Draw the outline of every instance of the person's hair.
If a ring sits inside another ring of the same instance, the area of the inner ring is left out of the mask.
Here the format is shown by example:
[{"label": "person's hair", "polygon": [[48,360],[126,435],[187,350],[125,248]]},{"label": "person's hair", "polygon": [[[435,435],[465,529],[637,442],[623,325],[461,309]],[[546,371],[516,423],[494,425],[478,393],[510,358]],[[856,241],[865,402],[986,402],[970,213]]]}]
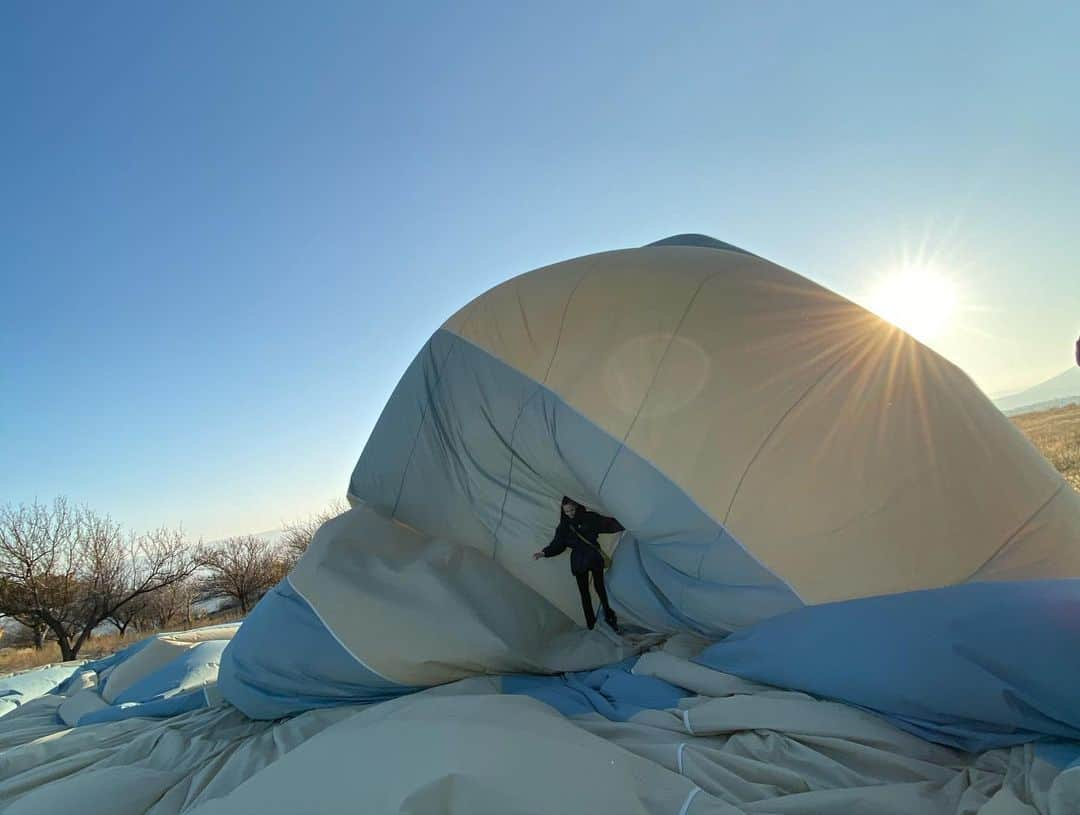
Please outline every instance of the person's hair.
[{"label": "person's hair", "polygon": [[560,512],[566,504],[570,504],[574,506],[579,510],[583,510],[585,509],[584,505],[569,497],[564,495],[560,503]]}]

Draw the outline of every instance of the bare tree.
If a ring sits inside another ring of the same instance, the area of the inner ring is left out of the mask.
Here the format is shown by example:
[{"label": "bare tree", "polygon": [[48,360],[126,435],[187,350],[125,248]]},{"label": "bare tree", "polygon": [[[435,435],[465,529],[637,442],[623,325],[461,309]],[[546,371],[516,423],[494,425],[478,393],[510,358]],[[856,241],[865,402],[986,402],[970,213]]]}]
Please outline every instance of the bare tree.
[{"label": "bare tree", "polygon": [[308,548],[315,533],[323,524],[347,511],[349,507],[340,499],[334,499],[327,508],[304,519],[299,519],[285,525],[281,542],[282,549],[290,567],[295,564]]},{"label": "bare tree", "polygon": [[38,609],[48,601],[55,601],[54,595],[62,589],[67,575],[60,575],[66,556],[72,550],[75,527],[75,513],[65,498],[57,498],[51,507],[36,502],[29,506],[21,505],[17,508],[7,505],[0,512],[0,612],[34,632],[35,647],[42,647],[47,626]]},{"label": "bare tree", "polygon": [[31,632],[33,647],[37,650],[41,650],[44,646],[48,630],[47,626],[39,620],[34,620],[32,625],[27,629]]},{"label": "bare tree", "polygon": [[180,622],[190,626],[192,619],[192,608],[196,594],[196,587],[193,578],[189,577],[158,589],[146,595],[142,618],[149,625],[162,630]]},{"label": "bare tree", "polygon": [[0,508],[0,611],[30,627],[43,625],[56,638],[64,660],[74,659],[95,628],[147,594],[191,575],[197,564],[181,532],[163,529],[141,536],[125,536],[120,526],[109,518],[85,509],[74,510],[64,498],[57,498],[51,507],[38,503]]},{"label": "bare tree", "polygon": [[147,613],[147,603],[153,592],[131,600],[108,617],[107,621],[117,628],[120,637],[125,637],[129,628],[141,629],[145,625]]},{"label": "bare tree", "polygon": [[19,622],[14,621],[14,625],[9,624],[0,630],[1,635],[0,640],[5,647],[15,647],[20,648],[33,647],[38,650],[42,649],[45,635],[43,627],[40,633]]},{"label": "bare tree", "polygon": [[253,534],[228,538],[203,550],[201,559],[207,573],[201,581],[200,596],[205,599],[224,598],[235,600],[245,616],[261,597],[282,579],[287,572],[288,565],[275,546]]},{"label": "bare tree", "polygon": [[0,619],[6,618],[12,620],[16,627],[0,628],[0,640],[5,644],[18,643],[19,647],[33,647],[37,650],[43,649],[48,629],[41,621],[31,621],[34,625],[28,625],[24,622],[0,612]]}]

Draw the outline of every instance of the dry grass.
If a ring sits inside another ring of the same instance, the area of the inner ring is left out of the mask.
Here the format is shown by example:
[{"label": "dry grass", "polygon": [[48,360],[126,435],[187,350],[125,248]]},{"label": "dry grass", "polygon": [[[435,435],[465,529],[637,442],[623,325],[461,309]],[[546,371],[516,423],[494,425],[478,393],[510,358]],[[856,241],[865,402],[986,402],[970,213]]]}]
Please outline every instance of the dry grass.
[{"label": "dry grass", "polygon": [[[62,662],[60,650],[55,642],[49,641],[39,650],[29,647],[10,647],[0,649],[0,674],[12,673],[46,665]],[[149,632],[145,634],[130,635],[126,638],[121,638],[117,635],[108,635],[91,638],[80,651],[78,659],[95,659],[114,652],[145,636],[149,636],[157,632]]]},{"label": "dry grass", "polygon": [[1013,421],[1041,451],[1052,464],[1076,489],[1080,491],[1080,405],[1071,405],[1065,407],[1013,417]]},{"label": "dry grass", "polygon": [[[116,633],[92,637],[84,644],[78,656],[78,660],[91,660],[106,656],[144,638],[167,631],[173,632],[212,625],[234,622],[242,619],[242,614],[232,611],[200,618],[188,626],[181,624],[163,629],[133,632],[129,631],[127,636],[122,638]],[[0,676],[43,666],[63,662],[59,648],[55,642],[49,641],[40,651],[30,647],[0,647]]]},{"label": "dry grass", "polygon": [[60,652],[55,643],[47,643],[40,651],[30,647],[7,647],[0,650],[0,676],[18,672],[41,666],[61,662]]}]

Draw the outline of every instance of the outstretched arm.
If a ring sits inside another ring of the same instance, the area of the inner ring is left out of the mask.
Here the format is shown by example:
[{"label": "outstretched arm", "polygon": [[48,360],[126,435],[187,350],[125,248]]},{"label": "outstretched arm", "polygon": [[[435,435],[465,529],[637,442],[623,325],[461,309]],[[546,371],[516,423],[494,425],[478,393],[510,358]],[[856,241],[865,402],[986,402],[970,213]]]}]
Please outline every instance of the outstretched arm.
[{"label": "outstretched arm", "polygon": [[565,537],[562,533],[562,523],[560,523],[551,542],[545,547],[533,554],[534,559],[554,557],[559,555],[566,550],[567,546],[565,542]]}]

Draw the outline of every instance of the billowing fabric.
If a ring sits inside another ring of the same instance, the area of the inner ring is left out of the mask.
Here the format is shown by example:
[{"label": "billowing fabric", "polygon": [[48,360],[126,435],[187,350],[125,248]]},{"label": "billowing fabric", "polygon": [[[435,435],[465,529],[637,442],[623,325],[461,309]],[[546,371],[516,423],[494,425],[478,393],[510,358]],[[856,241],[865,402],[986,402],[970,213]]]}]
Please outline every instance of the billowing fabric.
[{"label": "billowing fabric", "polygon": [[[1075,815],[1080,809],[1080,735],[1076,704],[1076,578],[1080,578],[1080,498],[956,367],[856,305],[762,258],[703,236],[676,236],[651,246],[578,258],[514,278],[466,305],[431,336],[396,387],[349,480],[350,510],[323,525],[290,575],[228,635],[170,635],[90,665],[0,717],[0,811],[161,815],[320,812],[779,814]],[[577,590],[564,562],[531,558],[551,537],[563,494],[621,523],[626,531],[598,542],[615,556],[605,581],[625,632],[585,630]]]},{"label": "billowing fabric", "polygon": [[[473,543],[512,561],[512,550],[534,536],[531,514],[518,503],[499,499],[523,493],[550,506],[554,484],[531,444],[514,430],[520,401],[508,394],[509,406],[488,400],[490,420],[504,441],[498,455],[455,435],[462,418],[440,402],[455,386],[454,358],[468,342],[528,378],[618,442],[614,450],[592,449],[588,459],[601,475],[579,494],[584,504],[619,518],[644,546],[680,535],[674,518],[644,535],[641,524],[659,508],[613,477],[629,453],[653,466],[776,577],[809,604],[983,580],[1080,577],[1080,498],[962,371],[886,322],[828,290],[761,258],[691,237],[679,243],[603,253],[536,270],[500,285],[461,309],[442,328],[449,336],[431,349],[442,376],[426,376],[424,392],[403,379],[404,400],[393,399],[353,473],[352,498],[383,507],[419,529],[446,518]],[[418,435],[401,407],[405,401],[429,424],[439,424],[438,453],[427,457],[427,430]],[[432,474],[456,496],[426,496],[427,508],[417,511],[422,485]],[[479,488],[483,478],[495,479],[492,508]],[[462,506],[456,495],[474,497]]]},{"label": "billowing fabric", "polygon": [[10,712],[27,700],[50,692],[68,680],[77,670],[81,663],[75,662],[47,666],[34,670],[21,672],[0,678],[0,717]]},{"label": "billowing fabric", "polygon": [[[220,659],[229,640],[239,628],[239,624],[227,624],[145,638],[103,659],[50,666],[0,680],[0,693],[9,692],[0,699],[17,698],[19,704],[46,698],[54,709],[52,715],[58,722],[70,727],[135,718],[166,718],[209,706],[219,699],[216,688]],[[0,708],[0,717],[11,713],[13,708]]]},{"label": "billowing fabric", "polygon": [[430,537],[389,520],[367,507],[358,507],[323,525],[288,579],[258,605],[225,652],[218,682],[228,700],[252,717],[273,718],[325,705],[382,701],[427,687],[479,674],[577,671],[614,662],[631,655],[649,640],[621,640],[609,632],[583,630],[544,597],[515,580],[499,563],[472,547]]},{"label": "billowing fabric", "polygon": [[1080,739],[1080,580],[980,583],[836,603],[797,610],[741,631],[706,649],[697,659],[704,665],[772,685],[802,690],[879,711],[900,727],[937,742],[976,752],[1045,738]]},{"label": "billowing fabric", "polygon": [[676,707],[680,699],[688,695],[685,690],[653,677],[634,675],[633,670],[637,657],[610,666],[583,672],[552,676],[520,675],[503,677],[501,687],[504,693],[530,696],[544,702],[568,717],[596,712],[613,721],[626,721],[645,709],[664,709]]},{"label": "billowing fabric", "polygon": [[[613,664],[650,647],[653,637],[685,633],[713,639],[833,602],[945,587],[1080,577],[1080,497],[956,367],[876,316],[784,268],[703,236],[677,236],[650,246],[589,256],[527,273],[489,291],[453,315],[423,347],[396,387],[353,471],[347,493],[353,509],[325,525],[284,585],[269,595],[224,655],[220,686],[227,699],[252,716],[272,718],[326,705],[381,702],[422,689],[481,675],[580,673]],[[532,553],[549,541],[563,495],[623,524],[606,581],[611,602],[631,640],[581,630],[583,615],[575,584],[557,560],[534,561]],[[869,694],[849,698],[949,743],[988,748],[1004,742],[978,740],[1000,720],[941,689],[932,717],[893,703],[885,677]],[[1052,697],[1039,713],[1005,720],[1012,742],[1073,735]],[[863,674],[852,669],[848,686],[833,675],[842,663],[800,654],[810,683],[814,665],[840,686],[807,684],[821,695],[841,699]],[[1026,666],[985,681],[985,695],[1017,693],[1035,684]],[[875,630],[883,653],[903,642],[901,619],[882,619]],[[948,613],[977,619],[981,605],[973,593],[957,592]],[[1023,625],[1054,629],[1034,606]],[[724,670],[752,677],[754,665],[736,659]],[[780,639],[768,657],[783,665],[789,655]],[[1073,679],[1068,662],[1049,669],[1064,683]],[[303,644],[289,651],[271,647],[278,636]],[[858,606],[836,612],[857,629]],[[798,671],[772,681],[800,688]]]},{"label": "billowing fabric", "polygon": [[130,702],[108,705],[81,715],[76,722],[77,727],[134,718],[168,718],[210,706],[210,700],[203,688],[185,690],[169,696],[163,696],[143,702]]},{"label": "billowing fabric", "polygon": [[[562,495],[569,495],[591,508],[617,518],[625,526],[607,583],[620,619],[648,631],[675,632],[687,630],[717,636],[801,604],[797,596],[660,471],[549,391],[473,344],[440,329],[410,366],[379,420],[351,480],[350,498],[427,535],[448,539],[484,554],[581,624],[583,615],[574,583],[558,561],[533,562],[532,554],[551,539]],[[622,495],[618,507],[600,499],[601,490]]]},{"label": "billowing fabric", "polygon": [[1073,815],[1080,799],[1080,744],[1026,745],[971,754],[929,743],[864,710],[750,682],[678,656],[689,649],[666,647],[603,669],[553,677],[523,676],[466,679],[378,703],[320,709],[274,721],[252,720],[228,704],[196,709],[166,719],[132,718],[67,728],[55,715],[60,693],[36,697],[0,721],[0,808],[8,815],[67,812],[89,815],[271,815],[275,813],[573,813],[622,812],[654,815],[875,813],[935,815],[1023,813]]},{"label": "billowing fabric", "polygon": [[115,704],[145,703],[178,695],[194,687],[201,687],[216,680],[221,655],[230,640],[208,640],[195,645],[157,670],[131,683],[115,700]]},{"label": "billowing fabric", "polygon": [[[219,685],[229,701],[253,719],[274,719],[311,709],[349,704],[376,703],[414,692],[421,688],[389,680],[373,671],[355,657],[333,635],[307,602],[284,580],[261,600],[238,633],[228,658],[219,673]],[[293,644],[288,650],[281,647],[282,642]]]},{"label": "billowing fabric", "polygon": [[68,812],[83,815],[176,815],[194,810],[200,803],[227,794],[328,725],[352,715],[352,709],[317,710],[279,723],[251,720],[231,706],[213,706],[162,719],[130,718],[67,729],[55,716],[55,697],[45,696],[0,721],[0,808],[5,814],[42,815]]}]

